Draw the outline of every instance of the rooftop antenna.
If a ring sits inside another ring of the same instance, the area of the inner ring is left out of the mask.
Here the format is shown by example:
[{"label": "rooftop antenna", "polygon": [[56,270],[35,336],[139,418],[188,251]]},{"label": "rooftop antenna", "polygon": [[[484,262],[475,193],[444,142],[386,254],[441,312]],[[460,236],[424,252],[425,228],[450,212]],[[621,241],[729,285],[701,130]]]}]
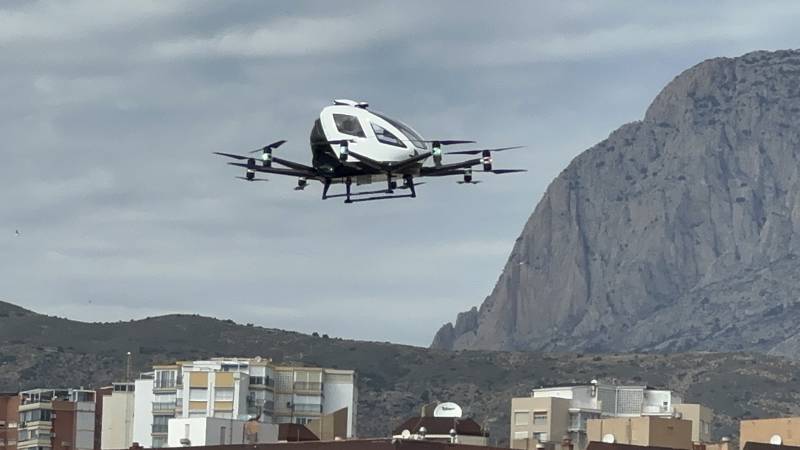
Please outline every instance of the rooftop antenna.
[{"label": "rooftop antenna", "polygon": [[127,355],[126,368],[126,375],[125,380],[127,384],[131,381],[130,377],[131,363],[132,355],[130,351],[128,351],[126,357]]}]

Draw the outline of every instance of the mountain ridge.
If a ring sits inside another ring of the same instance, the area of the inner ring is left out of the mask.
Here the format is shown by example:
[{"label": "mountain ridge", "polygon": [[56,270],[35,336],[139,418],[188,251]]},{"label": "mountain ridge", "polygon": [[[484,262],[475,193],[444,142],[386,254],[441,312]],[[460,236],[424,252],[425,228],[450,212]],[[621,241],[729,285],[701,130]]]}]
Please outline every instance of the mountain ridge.
[{"label": "mountain ridge", "polygon": [[800,228],[800,154],[800,51],[754,52],[735,58],[716,58],[702,62],[678,75],[655,97],[642,120],[623,125],[598,144],[578,155],[552,182],[523,229],[492,292],[479,307],[458,315],[456,322],[444,325],[433,339],[432,348],[459,349],[558,351],[755,351],[799,357],[800,286],[790,281],[800,276],[798,232]]}]

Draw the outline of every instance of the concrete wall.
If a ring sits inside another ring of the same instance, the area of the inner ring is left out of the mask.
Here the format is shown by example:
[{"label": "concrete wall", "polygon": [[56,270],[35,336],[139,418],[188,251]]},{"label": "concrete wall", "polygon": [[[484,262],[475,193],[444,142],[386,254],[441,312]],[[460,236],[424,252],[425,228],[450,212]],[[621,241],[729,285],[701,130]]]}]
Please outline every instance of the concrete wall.
[{"label": "concrete wall", "polygon": [[355,420],[357,412],[357,393],[355,383],[354,374],[350,371],[344,371],[326,370],[325,375],[323,389],[323,414],[330,414],[343,408],[348,408],[347,435],[342,437],[351,438],[355,436]]},{"label": "concrete wall", "polygon": [[101,449],[105,450],[110,449],[120,449],[129,448],[133,441],[133,431],[134,425],[133,421],[135,397],[133,392],[115,392],[110,395],[104,396],[103,403],[101,433]]},{"label": "concrete wall", "polygon": [[673,411],[681,413],[683,419],[692,421],[692,438],[693,442],[703,443],[711,441],[711,426],[714,420],[714,412],[709,408],[699,404],[676,404]]},{"label": "concrete wall", "polygon": [[794,417],[790,418],[782,418],[751,420],[744,420],[740,421],[740,446],[742,449],[747,442],[769,443],[772,436],[777,435],[781,437],[783,445],[796,446],[800,446],[800,417]]},{"label": "concrete wall", "polygon": [[692,450],[692,441],[691,436],[692,424],[689,420],[667,418],[647,417],[631,417],[625,418],[593,419],[588,421],[587,428],[588,441],[602,441],[603,436],[610,434],[614,436],[614,443],[644,446],[655,446]]},{"label": "concrete wall", "polygon": [[348,434],[349,412],[347,407],[333,413],[324,415],[306,424],[306,427],[322,441],[329,441],[338,438],[343,438]]},{"label": "concrete wall", "polygon": [[143,447],[149,448],[152,447],[152,436],[151,438],[153,415],[152,417],[153,389],[153,379],[135,380],[134,414],[133,419],[133,442],[137,442]]},{"label": "concrete wall", "polygon": [[[192,446],[224,445],[231,444],[245,444],[244,429],[246,421],[203,417],[195,418],[177,418],[169,420],[167,446],[172,447],[181,447],[181,439],[189,439]],[[261,423],[258,435],[258,443],[276,443],[278,439],[278,425]]]},{"label": "concrete wall", "polygon": [[[521,397],[512,399],[510,426],[510,442],[512,448],[535,448],[537,442],[533,433],[545,433],[547,442],[560,442],[562,436],[567,433],[569,422],[569,415],[570,399],[551,397]],[[546,423],[534,424],[534,413],[547,413]],[[517,413],[524,417],[527,413],[527,421],[523,424],[517,424]]]}]

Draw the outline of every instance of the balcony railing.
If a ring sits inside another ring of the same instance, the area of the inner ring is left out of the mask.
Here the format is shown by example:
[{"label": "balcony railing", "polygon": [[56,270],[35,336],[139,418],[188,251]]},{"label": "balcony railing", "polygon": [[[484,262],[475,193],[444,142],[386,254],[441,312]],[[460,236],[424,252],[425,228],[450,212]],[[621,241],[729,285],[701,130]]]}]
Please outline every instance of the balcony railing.
[{"label": "balcony railing", "polygon": [[298,391],[302,391],[321,392],[323,388],[323,383],[319,382],[307,382],[299,381],[294,383],[294,390]]},{"label": "balcony railing", "polygon": [[294,404],[294,413],[322,413],[322,405],[318,404]]},{"label": "balcony railing", "polygon": [[152,427],[152,433],[167,433],[168,431],[168,425],[166,424],[153,424]]},{"label": "balcony railing", "polygon": [[250,386],[263,386],[273,388],[275,387],[275,379],[268,377],[255,377],[251,376],[249,382]]},{"label": "balcony railing", "polygon": [[162,412],[167,411],[171,411],[175,410],[176,406],[176,402],[155,402],[153,403],[152,404],[152,409],[155,413],[155,411]]}]

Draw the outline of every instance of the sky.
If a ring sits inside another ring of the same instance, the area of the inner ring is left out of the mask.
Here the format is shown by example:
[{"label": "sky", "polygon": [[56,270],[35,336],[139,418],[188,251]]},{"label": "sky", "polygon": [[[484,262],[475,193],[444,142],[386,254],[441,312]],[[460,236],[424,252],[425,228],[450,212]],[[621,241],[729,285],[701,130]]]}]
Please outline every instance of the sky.
[{"label": "sky", "polygon": [[[428,346],[438,328],[489,295],[523,226],[552,179],[576,156],[623,124],[641,119],[654,96],[679,73],[707,58],[798,47],[800,2],[753,2],[527,1],[324,1],[91,0],[11,1],[0,6],[0,299],[43,313],[85,321],[119,321],[171,313],[200,314],[270,327],[349,338]],[[495,167],[527,167],[527,174],[487,177],[478,185],[457,185],[454,179],[435,179],[418,188],[419,198],[345,205],[338,199],[321,201],[319,184],[295,193],[293,179],[270,175],[268,183],[245,183],[233,177],[243,175],[210,152],[241,153],[280,139],[289,140],[275,155],[310,163],[309,134],[314,119],[334,97],[360,100],[415,127],[426,138],[477,140],[481,146],[526,145],[525,149],[495,155]]]}]

